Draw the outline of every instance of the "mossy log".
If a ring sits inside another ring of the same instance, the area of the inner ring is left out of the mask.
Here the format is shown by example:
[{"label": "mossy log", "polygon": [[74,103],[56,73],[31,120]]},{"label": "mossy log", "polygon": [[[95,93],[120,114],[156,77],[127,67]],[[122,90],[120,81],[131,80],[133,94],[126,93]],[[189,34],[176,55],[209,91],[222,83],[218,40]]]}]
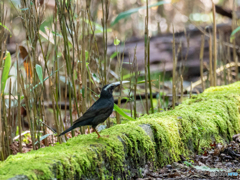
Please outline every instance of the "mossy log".
[{"label": "mossy log", "polygon": [[140,175],[142,169],[146,163],[150,163],[153,168],[160,167],[180,159],[179,155],[187,156],[204,146],[208,146],[213,141],[225,143],[231,141],[233,135],[240,132],[239,126],[240,118],[239,114],[240,100],[240,81],[231,85],[211,88],[204,91],[204,93],[186,100],[174,110],[144,116],[134,121],[114,126],[101,132],[102,138],[97,139],[97,134],[83,135],[70,139],[65,143],[57,145],[53,147],[47,147],[36,151],[32,151],[25,154],[18,154],[13,156],[9,156],[7,160],[0,163],[0,180],[9,179],[71,179],[129,179],[137,174]]}]

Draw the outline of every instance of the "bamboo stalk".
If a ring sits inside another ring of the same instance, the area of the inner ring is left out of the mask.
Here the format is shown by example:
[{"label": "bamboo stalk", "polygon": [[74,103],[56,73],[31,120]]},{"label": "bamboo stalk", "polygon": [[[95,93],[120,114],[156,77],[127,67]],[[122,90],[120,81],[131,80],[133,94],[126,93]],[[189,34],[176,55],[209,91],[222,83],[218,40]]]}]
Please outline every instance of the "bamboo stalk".
[{"label": "bamboo stalk", "polygon": [[[40,107],[40,118],[41,118],[43,123],[46,124],[46,122],[44,116],[44,108],[43,103],[44,105],[43,98],[43,94],[41,94],[41,96],[39,98],[39,102],[41,102],[41,103],[39,107]],[[46,135],[47,134],[46,130],[47,132],[47,126],[42,126],[43,128],[43,135]],[[48,140],[48,138],[45,138],[43,141],[45,146],[48,146],[49,145]]]},{"label": "bamboo stalk", "polygon": [[[43,106],[42,111],[43,122],[46,123],[46,118],[44,117],[48,117],[46,115],[45,109]],[[49,145],[48,138],[44,139],[47,140],[45,142],[46,144],[44,145],[48,146]],[[42,101],[43,102],[43,98]],[[52,138],[53,139],[53,135]],[[51,141],[53,142],[53,140]],[[42,104],[43,104],[44,103],[42,103]]]},{"label": "bamboo stalk", "polygon": [[137,45],[134,50],[134,56],[133,63],[135,70],[134,77],[135,75],[134,90],[134,117],[136,120],[137,116],[137,108],[136,101],[137,87],[138,72],[138,67],[136,53],[136,51]]},{"label": "bamboo stalk", "polygon": [[[101,20],[103,28],[103,42],[104,52],[103,56],[104,62],[104,78],[105,86],[107,83],[107,28],[108,12],[108,0],[102,1],[104,0],[101,0],[102,4],[102,8],[103,18]],[[108,118],[106,123],[108,128],[110,127],[110,119]]]},{"label": "bamboo stalk", "polygon": [[[53,85],[54,80],[53,77],[49,79],[52,79],[50,83],[50,86],[52,95],[51,97],[53,98],[51,98],[53,106],[53,112],[55,124],[56,126],[57,134],[60,134],[60,130],[59,123],[56,110],[56,107],[57,105],[58,107],[58,103],[56,101],[56,97],[54,93],[55,92],[54,89],[54,83]],[[61,142],[61,140],[59,136],[57,136],[57,139],[60,144]],[[52,72],[53,74],[53,71]],[[56,106],[55,105],[56,103]]]},{"label": "bamboo stalk", "polygon": [[19,60],[19,59],[17,54],[17,87],[18,103],[18,112],[17,116],[18,118],[18,122],[19,136],[20,134],[19,139],[19,152],[22,153],[22,138],[21,136],[22,132],[21,117],[21,108],[20,95],[21,91],[20,90],[20,79]]},{"label": "bamboo stalk", "polygon": [[158,105],[158,112],[160,112],[161,106],[161,100],[160,102],[161,94],[161,85],[160,87],[161,83],[161,75],[159,75],[158,84],[159,82],[159,92]]},{"label": "bamboo stalk", "polygon": [[180,103],[182,103],[183,99],[183,79],[182,74],[180,80],[181,78],[181,86],[180,89],[181,87],[181,92]]},{"label": "bamboo stalk", "polygon": [[86,66],[85,49],[85,12],[81,12],[83,13],[82,19],[83,17],[82,26],[82,58],[81,56],[82,60],[82,75],[81,73],[82,79],[82,87],[84,90],[84,94],[82,94],[82,113],[85,113],[86,109],[86,105],[87,89],[87,73]]},{"label": "bamboo stalk", "polygon": [[[4,148],[4,143],[3,139],[4,135],[3,132],[3,128],[2,113],[2,109],[1,111],[2,107],[1,108],[2,104],[3,103],[0,103],[0,159],[3,161],[4,159],[4,150],[3,152]],[[2,74],[1,61],[0,64],[0,79],[2,79]],[[0,94],[0,102],[3,102],[2,101],[2,97]],[[0,84],[0,91],[1,89],[1,82]],[[1,8],[1,3],[0,5],[0,10]]]},{"label": "bamboo stalk", "polygon": [[[235,64],[235,71],[236,77],[235,75],[235,79],[237,82],[239,78],[238,77],[238,57],[236,51],[236,41],[234,37],[232,41],[233,45],[233,57]],[[237,5],[235,0],[233,0],[233,4],[232,8],[233,6],[232,15],[233,19],[232,20],[232,31],[235,29],[237,20],[236,15],[236,9]]]},{"label": "bamboo stalk", "polygon": [[216,73],[217,65],[217,35],[216,20],[216,14],[215,5],[212,0],[213,16],[213,49],[214,55],[213,53],[214,61],[213,77],[214,81],[213,86],[217,86],[217,77]]},{"label": "bamboo stalk", "polygon": [[34,144],[35,140],[35,137],[33,131],[34,131],[33,129],[33,125],[31,121],[30,113],[30,109],[29,100],[27,95],[30,94],[30,93],[27,94],[26,89],[25,91],[23,77],[21,77],[20,82],[21,88],[24,95],[26,108],[27,118],[30,128],[31,140],[32,140],[33,150],[35,150],[35,142]]},{"label": "bamboo stalk", "polygon": [[[33,107],[33,111],[34,115],[33,113],[34,119],[35,128],[34,131],[35,131],[34,136],[35,138],[37,135],[37,139],[38,143],[37,144],[39,150],[40,148],[40,142],[41,144],[40,139],[40,130],[39,126],[40,128],[39,124],[41,123],[37,122],[37,113],[36,115],[37,111],[36,107],[37,102],[38,98],[36,97],[35,96],[36,102],[35,104],[34,102],[35,105]],[[41,102],[39,102],[40,107],[41,106]]]},{"label": "bamboo stalk", "polygon": [[[128,90],[129,88],[128,94],[128,96],[131,100],[132,96],[132,87],[131,89],[132,83],[132,78],[131,78],[130,78],[129,83],[129,87]],[[132,111],[133,111],[132,105],[132,101],[129,101],[129,106],[131,115],[130,113],[130,117],[133,117]],[[130,77],[131,77],[133,76],[133,65],[131,65],[130,71],[129,75],[130,73]],[[131,64],[130,57],[129,58],[129,62],[127,63]]]},{"label": "bamboo stalk", "polygon": [[[227,62],[230,63],[231,62],[231,58],[230,47],[227,47]],[[231,83],[231,76],[230,69],[227,69],[227,74],[228,84]]]},{"label": "bamboo stalk", "polygon": [[177,66],[175,51],[175,38],[174,25],[172,25],[173,35],[172,50],[173,65],[172,78],[172,106],[174,110],[175,108],[176,97],[175,94],[175,85],[176,81],[175,83],[176,71],[176,64]]},{"label": "bamboo stalk", "polygon": [[[56,93],[52,92],[53,93],[55,97],[55,101],[57,105],[56,117],[59,124],[57,125],[59,125],[58,130],[59,130],[58,134],[63,128],[63,123],[61,117],[61,113],[58,107],[58,103],[59,99],[61,102],[61,90],[59,80],[60,82],[59,70],[56,74],[55,72],[56,77],[55,78],[55,92]],[[55,66],[54,70],[58,70],[60,68],[59,65],[59,61],[57,57],[58,50],[57,45],[57,33],[55,33],[54,36],[54,56]],[[57,29],[57,13],[55,13],[54,16],[53,20],[54,28],[55,32]],[[73,49],[72,47],[73,54],[73,58],[74,56],[74,44],[73,42]],[[59,115],[60,117],[60,123],[59,120]],[[53,80],[52,83],[54,82]],[[40,147],[40,142],[39,145]],[[61,139],[60,137],[59,139]]]},{"label": "bamboo stalk", "polygon": [[201,78],[202,90],[203,92],[205,88],[203,78],[203,61],[204,47],[205,38],[203,34],[201,37],[201,43],[200,58],[200,72]]},{"label": "bamboo stalk", "polygon": [[148,37],[148,56],[147,54],[148,60],[148,78],[149,84],[148,82],[149,86],[150,96],[150,101],[151,105],[152,115],[154,113],[153,100],[152,89],[151,78],[150,63],[150,37]]},{"label": "bamboo stalk", "polygon": [[209,39],[209,72],[210,86],[213,86],[214,84],[213,74],[212,70],[213,72],[212,63],[212,37],[210,34]]},{"label": "bamboo stalk", "polygon": [[[3,150],[3,155],[4,159],[6,159],[8,155],[8,150],[9,146],[8,142],[9,142],[7,139],[8,134],[7,130],[6,121],[6,111],[5,100],[4,93],[2,93],[2,100],[3,104],[2,102],[3,106],[2,108],[3,112],[3,125],[2,134]],[[4,142],[7,141],[6,143]]]},{"label": "bamboo stalk", "polygon": [[192,83],[191,81],[190,90],[189,98],[191,98],[192,94],[193,86],[192,87]]},{"label": "bamboo stalk", "polygon": [[[82,92],[84,92],[81,97],[82,107],[82,113],[85,113],[86,111],[87,92],[87,69],[86,65],[85,48],[85,23],[86,15],[85,11],[82,11],[82,42],[81,61],[82,60],[81,74],[82,84]],[[84,134],[85,132],[85,127],[83,126],[81,127],[80,128],[81,134]]]},{"label": "bamboo stalk", "polygon": [[[117,62],[118,60],[117,65],[117,66],[119,70],[118,72],[119,76],[119,80],[121,81],[121,64],[122,66],[121,62],[121,58],[119,54],[121,53],[118,53],[117,47],[116,45],[117,58]],[[116,113],[116,118],[117,124],[121,124],[120,115],[117,111]],[[120,92],[120,96],[118,98],[118,105],[120,108],[121,104],[121,89]]]},{"label": "bamboo stalk", "polygon": [[106,83],[104,83],[106,86],[107,82],[107,72],[106,74],[107,65],[106,52],[105,45],[106,47],[105,43],[106,45],[105,39],[105,35],[106,35],[105,31],[106,27],[104,26],[106,26],[105,22],[106,24],[105,19],[105,13],[106,9],[104,9],[104,4],[103,0],[101,0],[102,4],[102,15],[103,13],[102,17],[104,18],[101,19],[103,30],[103,42],[104,52],[103,56],[104,62],[104,82]]},{"label": "bamboo stalk", "polygon": [[4,115],[3,113],[4,121],[5,134],[6,140],[6,155],[9,156],[10,154],[10,148],[9,144],[10,146],[9,141],[10,138],[9,137],[9,133],[8,129],[9,131],[8,121],[6,115],[7,114],[6,109],[5,102],[5,98],[3,95],[2,99],[3,97],[3,102],[4,106],[3,107],[3,111]]},{"label": "bamboo stalk", "polygon": [[[173,94],[172,96],[176,98],[176,87],[174,84],[173,88],[173,92],[172,90]],[[176,100],[175,98],[175,101],[171,102],[174,104],[172,104],[172,108],[175,109],[175,104]]]},{"label": "bamboo stalk", "polygon": [[[11,118],[11,87],[12,81],[10,77],[9,90],[9,100],[8,115],[8,120],[7,124],[8,134],[6,134],[9,139],[8,142],[9,144],[8,145],[12,144],[11,143],[11,139],[13,138],[12,136],[11,129],[12,131]],[[10,147],[9,146],[9,156],[11,153]]]},{"label": "bamboo stalk", "polygon": [[[147,73],[148,75],[147,66],[147,57],[148,53],[147,55],[148,49],[147,45],[148,43],[148,8],[145,9],[147,9],[147,16],[145,18],[145,52],[144,50],[145,54],[144,52],[145,68],[145,93],[146,109],[146,113],[149,114],[148,103],[148,80]],[[148,7],[148,0],[146,2],[146,6]]]},{"label": "bamboo stalk", "polygon": [[[71,93],[72,95],[70,83],[68,83],[69,91],[69,104],[70,118],[71,127],[73,125],[72,112],[71,114],[72,110],[72,100]],[[74,137],[74,131],[71,131],[72,137]]]},{"label": "bamboo stalk", "polygon": [[[166,67],[165,69],[166,63],[167,62],[164,62],[163,73],[162,81],[163,93],[162,97],[163,101],[164,102],[165,96],[164,92],[164,88],[165,84],[164,86],[165,81]],[[165,105],[166,104],[163,104],[163,110],[164,108],[167,110],[167,108],[165,108]]]},{"label": "bamboo stalk", "polygon": [[158,31],[157,29],[157,31],[160,36],[161,33],[161,29],[160,22],[157,22]]}]

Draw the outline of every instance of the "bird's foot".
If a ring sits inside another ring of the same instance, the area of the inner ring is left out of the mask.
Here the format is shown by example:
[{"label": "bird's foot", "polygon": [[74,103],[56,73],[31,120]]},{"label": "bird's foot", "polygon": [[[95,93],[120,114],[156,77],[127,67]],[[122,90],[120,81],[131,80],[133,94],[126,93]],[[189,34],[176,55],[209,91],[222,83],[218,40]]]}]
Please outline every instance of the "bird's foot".
[{"label": "bird's foot", "polygon": [[101,137],[98,132],[95,128],[93,128],[96,133],[97,133],[99,139]]}]

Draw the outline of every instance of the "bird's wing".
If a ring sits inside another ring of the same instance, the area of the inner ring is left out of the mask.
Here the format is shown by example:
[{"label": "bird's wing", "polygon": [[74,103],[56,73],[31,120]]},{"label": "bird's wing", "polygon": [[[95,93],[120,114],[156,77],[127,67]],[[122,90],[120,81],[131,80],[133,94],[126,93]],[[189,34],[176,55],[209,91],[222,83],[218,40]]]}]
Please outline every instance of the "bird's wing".
[{"label": "bird's wing", "polygon": [[104,112],[108,111],[109,107],[111,108],[112,104],[111,105],[111,101],[107,100],[103,100],[102,98],[101,102],[99,98],[80,118],[73,122],[73,124],[75,124],[81,121],[87,120],[91,118],[93,118],[97,116],[99,114],[106,113]]}]

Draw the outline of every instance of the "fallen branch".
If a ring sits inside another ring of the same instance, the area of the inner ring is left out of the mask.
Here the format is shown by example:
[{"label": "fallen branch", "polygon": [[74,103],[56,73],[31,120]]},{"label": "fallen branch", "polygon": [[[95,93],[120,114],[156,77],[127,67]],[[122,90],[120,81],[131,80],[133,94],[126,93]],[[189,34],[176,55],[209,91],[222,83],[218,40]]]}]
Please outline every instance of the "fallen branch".
[{"label": "fallen branch", "polygon": [[[216,70],[216,74],[222,73],[221,72],[225,69],[229,69],[227,68],[235,67],[235,62],[232,62],[227,64],[223,66],[222,66]],[[200,78],[199,80],[193,83],[192,86],[192,90],[197,86],[201,84],[202,82]],[[203,77],[203,82],[204,82],[206,81],[208,76],[206,75],[204,76]],[[191,86],[190,86],[185,89],[185,90],[189,92],[191,88]],[[240,67],[240,63],[238,63],[239,68]]]}]

